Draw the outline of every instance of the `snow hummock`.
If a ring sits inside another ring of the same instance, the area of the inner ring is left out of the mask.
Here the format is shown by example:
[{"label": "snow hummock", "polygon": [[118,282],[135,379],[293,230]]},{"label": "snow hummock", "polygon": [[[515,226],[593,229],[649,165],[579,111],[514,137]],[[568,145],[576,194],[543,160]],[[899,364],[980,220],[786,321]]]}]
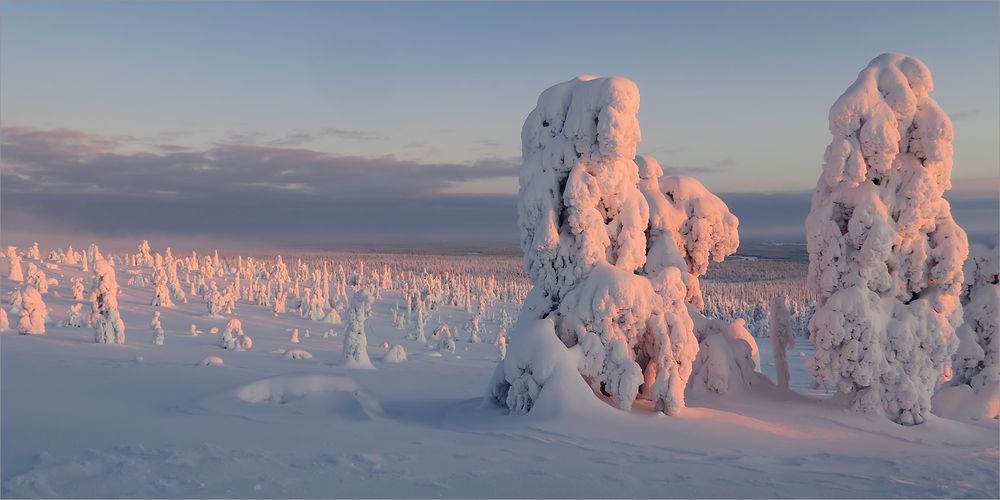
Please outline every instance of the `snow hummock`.
[{"label": "snow hummock", "polygon": [[405,350],[403,346],[399,344],[395,344],[388,350],[383,359],[383,362],[388,363],[401,363],[407,361],[407,355]]},{"label": "snow hummock", "polygon": [[291,359],[297,360],[306,359],[310,359],[313,357],[311,353],[303,349],[297,348],[293,348],[284,351],[282,353],[286,358]]},{"label": "snow hummock", "polygon": [[599,409],[601,404],[581,377],[577,367],[582,357],[581,347],[568,348],[556,337],[553,323],[550,319],[536,320],[524,319],[517,322],[509,334],[511,340],[504,363],[498,364],[488,388],[485,401],[508,409],[511,414],[526,414],[530,411],[534,416],[549,417]]},{"label": "snow hummock", "polygon": [[201,366],[224,366],[224,362],[222,358],[217,356],[205,356],[199,364]]},{"label": "snow hummock", "polygon": [[744,319],[738,318],[731,323],[715,318],[707,318],[695,312],[696,329],[702,337],[687,390],[692,394],[716,394],[721,395],[733,392],[743,392],[751,386],[755,378],[755,373],[760,371],[759,351],[756,342],[745,326]]},{"label": "snow hummock", "polygon": [[320,402],[334,405],[339,417],[351,417],[364,420],[372,420],[384,418],[384,411],[376,398],[362,389],[357,382],[350,378],[319,374],[290,375],[268,378],[244,385],[235,390],[235,397],[243,402],[255,404],[288,405],[304,402]]}]

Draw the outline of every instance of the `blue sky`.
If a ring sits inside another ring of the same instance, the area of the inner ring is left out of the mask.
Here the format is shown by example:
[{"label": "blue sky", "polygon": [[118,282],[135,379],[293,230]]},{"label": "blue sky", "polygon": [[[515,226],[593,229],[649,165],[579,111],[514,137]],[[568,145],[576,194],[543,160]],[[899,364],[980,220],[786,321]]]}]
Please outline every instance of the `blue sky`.
[{"label": "blue sky", "polygon": [[[818,176],[823,149],[828,142],[827,109],[871,59],[885,51],[903,52],[921,58],[935,74],[935,98],[955,121],[955,179],[996,191],[1000,166],[997,138],[1000,134],[1000,13],[997,2],[783,2],[497,3],[205,2],[30,2],[5,0],[0,6],[0,117],[4,126],[39,131],[66,129],[113,141],[115,154],[161,154],[165,148],[201,150],[237,143],[302,149],[330,155],[393,160],[409,173],[427,165],[490,165],[517,160],[520,126],[542,89],[580,74],[619,75],[636,80],[642,93],[640,150],[679,170],[691,172],[717,193],[810,190]],[[458,180],[443,180],[435,195],[509,195],[517,191],[513,175],[470,175]]]}]

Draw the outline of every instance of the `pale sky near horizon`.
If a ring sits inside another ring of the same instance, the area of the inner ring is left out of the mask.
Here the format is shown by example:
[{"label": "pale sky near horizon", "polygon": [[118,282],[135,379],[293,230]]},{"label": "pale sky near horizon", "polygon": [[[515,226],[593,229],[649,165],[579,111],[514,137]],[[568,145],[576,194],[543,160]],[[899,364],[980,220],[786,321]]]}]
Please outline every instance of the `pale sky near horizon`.
[{"label": "pale sky near horizon", "polygon": [[[640,152],[651,154],[673,170],[694,175],[717,193],[811,190],[829,137],[826,115],[830,105],[850,85],[867,62],[884,51],[902,52],[922,59],[934,71],[937,101],[955,122],[955,184],[995,193],[1000,185],[1000,39],[998,2],[645,2],[630,3],[424,2],[52,2],[7,0],[0,4],[0,118],[8,151],[17,151],[19,161],[49,162],[49,175],[59,176],[59,164],[87,149],[91,155],[110,155],[129,167],[130,188],[149,189],[184,162],[233,160],[233,165],[257,164],[260,170],[315,167],[317,156],[347,158],[362,172],[386,164],[410,176],[383,175],[353,190],[355,195],[370,187],[373,199],[389,184],[388,197],[398,196],[425,167],[437,184],[416,187],[420,196],[489,194],[509,195],[517,191],[511,165],[520,157],[520,127],[542,89],[580,74],[621,75],[636,81],[642,94]],[[313,176],[279,186],[289,196],[310,190]],[[5,195],[23,188],[5,177]],[[158,194],[183,197],[183,185]]]}]

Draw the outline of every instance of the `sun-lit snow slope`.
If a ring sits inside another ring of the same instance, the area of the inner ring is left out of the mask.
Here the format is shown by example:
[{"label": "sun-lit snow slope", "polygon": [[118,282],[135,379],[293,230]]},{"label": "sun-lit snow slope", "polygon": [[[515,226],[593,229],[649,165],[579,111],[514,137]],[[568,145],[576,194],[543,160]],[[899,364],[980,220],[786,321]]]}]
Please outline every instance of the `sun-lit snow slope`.
[{"label": "sun-lit snow slope", "polygon": [[[392,307],[401,301],[398,291],[384,292],[367,326],[369,353],[376,371],[340,367],[344,326],[336,326],[337,337],[322,339],[327,326],[287,313],[277,317],[267,308],[240,303],[236,312],[254,347],[245,352],[223,350],[210,328],[222,329],[229,318],[210,319],[200,298],[161,311],[166,343],[156,347],[150,328],[152,288],[127,286],[127,272],[119,267],[121,313],[128,329],[126,345],[98,345],[92,329],[50,326],[44,336],[0,335],[2,394],[2,496],[7,497],[491,497],[998,497],[998,429],[996,421],[971,424],[931,417],[925,425],[906,427],[857,415],[830,402],[773,390],[721,399],[691,398],[683,415],[667,418],[638,403],[629,414],[608,406],[591,415],[513,417],[481,404],[481,396],[495,365],[496,347],[489,342],[499,325],[486,323],[483,344],[460,342],[454,355],[404,338],[408,332],[392,327]],[[62,319],[71,304],[70,277],[85,276],[78,266],[66,265],[46,273],[60,282],[44,296],[53,320]],[[790,353],[793,387],[807,387],[799,352],[812,346],[800,340],[800,349]],[[405,347],[407,362],[383,363],[384,342]],[[444,306],[439,318],[455,328],[472,315]],[[310,359],[294,359],[278,352],[297,348],[312,354]],[[208,355],[222,358],[223,366],[199,366]],[[766,339],[761,339],[764,370],[769,371]],[[289,343],[291,328],[300,329],[300,344]],[[0,259],[0,275],[7,276],[8,259]],[[4,301],[13,283],[1,280]],[[206,333],[191,337],[190,324]],[[437,325],[438,313],[433,313],[427,329]]]}]

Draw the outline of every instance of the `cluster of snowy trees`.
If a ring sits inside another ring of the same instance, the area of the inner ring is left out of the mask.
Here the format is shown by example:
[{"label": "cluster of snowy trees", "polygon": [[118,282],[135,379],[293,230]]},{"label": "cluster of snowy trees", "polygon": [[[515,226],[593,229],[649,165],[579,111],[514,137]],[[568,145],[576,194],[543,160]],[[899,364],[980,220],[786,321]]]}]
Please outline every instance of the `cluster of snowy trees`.
[{"label": "cluster of snowy trees", "polygon": [[[691,177],[664,177],[655,159],[635,155],[641,134],[636,117],[640,98],[636,84],[624,79],[583,76],[545,90],[524,123],[518,204],[524,265],[533,285],[509,340],[516,347],[499,364],[487,392],[487,399],[517,414],[530,411],[562,366],[574,365],[590,387],[624,410],[638,397],[652,400],[658,409],[672,415],[684,407],[684,389],[721,393],[752,384],[760,368],[756,346],[744,320],[712,299],[708,318],[699,279],[706,274],[709,260],[721,260],[738,248],[737,221],[722,202]],[[832,136],[806,225],[809,260],[807,288],[790,302],[780,283],[774,284],[768,309],[761,299],[750,318],[772,336],[780,386],[789,386],[785,350],[795,344],[795,330],[806,324],[817,351],[808,361],[815,383],[835,387],[860,411],[881,414],[900,424],[918,424],[927,419],[935,389],[944,381],[997,395],[997,290],[996,249],[962,267],[969,251],[965,233],[955,222],[943,194],[950,188],[953,132],[949,118],[929,95],[934,83],[924,63],[900,54],[885,54],[874,59],[830,110]],[[552,348],[545,331],[558,338],[565,349]],[[573,391],[561,380],[558,391]]]},{"label": "cluster of snowy trees", "polygon": [[[72,266],[80,263],[85,270],[93,266],[94,275],[90,282],[89,299],[91,303],[91,313],[85,319],[82,312],[83,303],[72,304],[67,310],[66,319],[59,322],[60,326],[81,327],[86,324],[95,328],[95,341],[99,343],[114,343],[123,344],[125,340],[125,326],[118,309],[118,288],[113,264],[104,258],[96,245],[92,245],[86,254],[78,253],[70,247],[66,253],[61,250],[49,252],[48,260]],[[49,286],[58,284],[58,280],[47,278],[39,264],[55,269],[59,267],[51,263],[43,263],[37,241],[25,253],[25,258],[29,259],[26,276],[21,267],[21,258],[14,246],[8,247],[5,252],[11,266],[8,278],[12,283],[23,282],[22,286],[12,291],[9,307],[0,317],[0,331],[6,330],[9,320],[8,313],[18,315],[17,332],[26,335],[40,335],[46,333],[46,326],[52,323],[44,297],[49,291]],[[85,300],[86,285],[78,279],[73,281],[71,288],[73,300]]]}]

